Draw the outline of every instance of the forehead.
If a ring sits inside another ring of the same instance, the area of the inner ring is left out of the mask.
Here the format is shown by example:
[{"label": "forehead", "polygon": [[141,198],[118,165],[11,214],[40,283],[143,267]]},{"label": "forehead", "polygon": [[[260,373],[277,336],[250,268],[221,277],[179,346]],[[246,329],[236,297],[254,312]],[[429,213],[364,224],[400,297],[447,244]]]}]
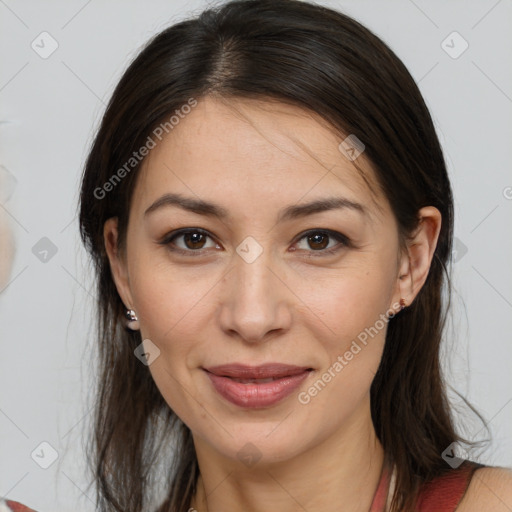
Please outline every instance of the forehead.
[{"label": "forehead", "polygon": [[[307,201],[322,195],[337,193],[365,205],[371,216],[379,216],[385,210],[386,202],[376,183],[373,170],[362,154],[354,163],[338,148],[344,136],[339,135],[319,116],[299,107],[275,101],[263,101],[251,99],[228,99],[205,97],[189,113],[184,115],[161,140],[155,139],[156,144],[143,162],[137,182],[139,193],[134,196],[146,203],[166,192],[177,191],[203,198],[221,197],[227,201],[258,200],[268,208],[270,199],[277,204]],[[361,170],[378,193],[375,197],[362,175]]]}]

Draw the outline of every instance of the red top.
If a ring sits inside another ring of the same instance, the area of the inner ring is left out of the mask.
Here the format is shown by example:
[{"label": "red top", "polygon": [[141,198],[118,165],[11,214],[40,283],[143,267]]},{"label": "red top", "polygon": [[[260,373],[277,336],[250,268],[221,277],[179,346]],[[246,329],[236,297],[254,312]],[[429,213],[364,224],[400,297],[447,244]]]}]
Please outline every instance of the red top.
[{"label": "red top", "polygon": [[[485,466],[483,465],[466,459],[458,468],[454,469],[443,475],[432,480],[422,486],[416,505],[415,512],[451,512],[455,511],[466,491],[475,470]],[[388,467],[384,467],[371,507],[369,512],[380,512],[384,511],[389,492],[390,476],[390,472]]]},{"label": "red top", "polygon": [[[422,487],[416,507],[415,512],[453,512],[456,508],[464,495],[468,487],[472,476],[475,470],[485,466],[468,460],[465,460],[457,469],[453,469],[446,474],[433,480]],[[371,505],[370,512],[383,512],[389,492],[390,476],[389,468],[384,467],[380,480]],[[11,500],[4,500],[0,498],[0,512],[8,511],[17,512],[37,512],[22,504]]]},{"label": "red top", "polygon": [[25,506],[20,503],[14,501],[1,499],[0,497],[0,512],[8,511],[17,512],[37,512]]}]

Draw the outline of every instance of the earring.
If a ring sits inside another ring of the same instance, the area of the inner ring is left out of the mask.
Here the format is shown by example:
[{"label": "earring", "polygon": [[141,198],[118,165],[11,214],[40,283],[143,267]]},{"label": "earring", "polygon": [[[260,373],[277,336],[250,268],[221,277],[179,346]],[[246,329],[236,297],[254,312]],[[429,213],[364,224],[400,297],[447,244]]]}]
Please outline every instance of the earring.
[{"label": "earring", "polygon": [[125,313],[125,315],[128,321],[126,324],[127,328],[133,331],[135,331],[139,329],[139,325],[138,318],[134,310],[132,309],[127,309]]},{"label": "earring", "polygon": [[406,305],[405,303],[405,299],[403,298],[401,298],[400,301],[400,310],[401,310],[405,309]]}]

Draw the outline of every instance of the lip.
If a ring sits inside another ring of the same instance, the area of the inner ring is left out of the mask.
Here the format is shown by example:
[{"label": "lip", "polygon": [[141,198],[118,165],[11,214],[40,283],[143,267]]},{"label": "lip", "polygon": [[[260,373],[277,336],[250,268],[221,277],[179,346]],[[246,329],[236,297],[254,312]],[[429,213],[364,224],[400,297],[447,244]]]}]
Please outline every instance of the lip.
[{"label": "lip", "polygon": [[312,368],[307,366],[302,366],[290,365],[282,363],[269,363],[257,366],[253,366],[236,363],[227,364],[204,368],[207,371],[216,375],[235,378],[248,379],[254,379],[277,378],[296,375]]},{"label": "lip", "polygon": [[[251,366],[239,364],[228,364],[203,369],[210,380],[215,390],[228,401],[240,407],[251,408],[267,407],[275,404],[288,396],[307,378],[313,369],[309,367],[303,367],[278,363],[273,363],[257,366]],[[271,379],[276,379],[269,382],[263,382],[243,383],[233,379]]]}]

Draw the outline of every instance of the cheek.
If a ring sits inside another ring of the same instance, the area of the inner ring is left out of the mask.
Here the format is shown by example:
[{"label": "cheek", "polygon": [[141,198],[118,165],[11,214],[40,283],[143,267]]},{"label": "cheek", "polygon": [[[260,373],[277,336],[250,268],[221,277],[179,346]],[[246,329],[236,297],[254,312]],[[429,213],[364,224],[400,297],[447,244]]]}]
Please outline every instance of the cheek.
[{"label": "cheek", "polygon": [[[321,343],[325,364],[309,387],[305,389],[300,397],[300,402],[307,412],[309,418],[318,418],[312,421],[318,429],[328,432],[335,429],[349,417],[361,404],[367,395],[381,360],[389,318],[386,314],[388,310],[387,299],[389,282],[382,274],[369,272],[352,279],[346,277],[326,282],[325,293],[310,294],[307,303],[310,309],[309,314],[304,313],[304,318],[310,323],[309,329]],[[330,411],[327,415],[322,411]]]},{"label": "cheek", "polygon": [[157,387],[170,408],[188,425],[195,425],[204,412],[198,405],[197,401],[201,391],[196,387],[197,383],[191,373],[190,355],[194,350],[201,327],[197,319],[205,312],[209,299],[207,293],[211,286],[197,279],[191,281],[157,265],[146,265],[140,260],[142,264],[133,269],[131,284],[133,299],[140,322],[142,339],[150,339],[160,350],[159,356],[148,368]]},{"label": "cheek", "polygon": [[159,357],[149,366],[149,370],[160,392],[173,411],[187,424],[195,422],[205,412],[198,404],[201,400],[201,381],[198,377],[200,371],[197,367],[198,353],[203,353],[205,344],[200,342],[212,324],[211,320],[215,309],[211,304],[215,293],[215,285],[220,278],[213,272],[181,270],[165,262],[157,261],[149,255],[147,259],[138,258],[130,271],[130,287],[140,322],[142,339],[150,339],[160,350]]},{"label": "cheek", "polygon": [[295,289],[299,297],[304,297],[300,314],[302,319],[309,319],[313,331],[323,330],[323,340],[330,340],[331,350],[338,351],[367,328],[373,326],[380,316],[388,311],[392,283],[387,272],[377,265],[368,264],[357,268],[345,269],[322,276],[318,274],[313,278],[303,277],[295,283]]},{"label": "cheek", "polygon": [[388,310],[391,284],[388,273],[377,265],[367,263],[359,268],[346,269],[327,278],[317,279],[314,286],[304,287],[296,294],[307,298],[301,314],[301,322],[308,324],[307,328],[321,344],[325,363],[313,387],[306,390],[304,402],[311,400],[315,407],[331,407],[333,403],[339,403],[334,417],[329,420],[335,423],[340,420],[340,416],[354,409],[369,389],[380,362],[383,350],[389,318],[386,314]]},{"label": "cheek", "polygon": [[141,325],[142,334],[146,337],[153,337],[166,345],[172,345],[172,339],[194,339],[190,334],[197,330],[196,318],[204,313],[208,307],[215,282],[213,274],[208,274],[203,270],[200,277],[192,272],[173,267],[166,262],[154,261],[149,257],[139,259],[130,272],[132,294]]}]

